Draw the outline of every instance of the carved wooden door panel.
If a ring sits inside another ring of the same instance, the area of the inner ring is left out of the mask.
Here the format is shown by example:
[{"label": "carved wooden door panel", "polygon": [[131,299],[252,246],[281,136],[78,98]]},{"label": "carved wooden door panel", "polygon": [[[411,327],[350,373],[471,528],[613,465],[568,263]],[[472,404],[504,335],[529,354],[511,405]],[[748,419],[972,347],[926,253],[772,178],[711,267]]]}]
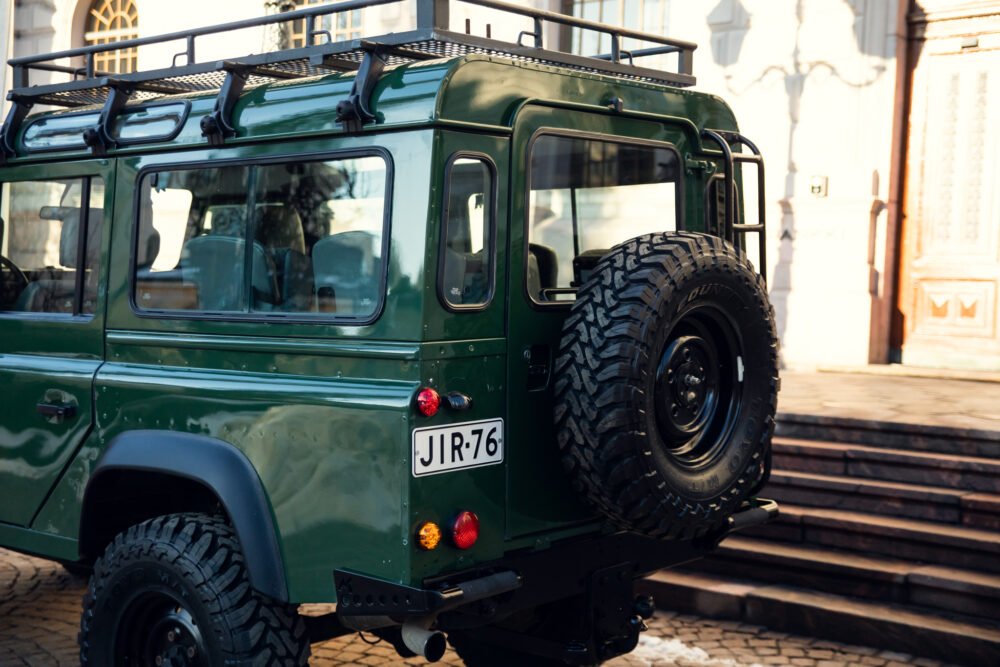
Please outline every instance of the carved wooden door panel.
[{"label": "carved wooden door panel", "polygon": [[900,308],[904,317],[903,363],[924,366],[1000,370],[1000,322],[998,314],[998,291],[1000,280],[1000,68],[1000,2],[992,15],[937,19],[915,26],[917,34],[925,36],[913,74],[906,189]]}]

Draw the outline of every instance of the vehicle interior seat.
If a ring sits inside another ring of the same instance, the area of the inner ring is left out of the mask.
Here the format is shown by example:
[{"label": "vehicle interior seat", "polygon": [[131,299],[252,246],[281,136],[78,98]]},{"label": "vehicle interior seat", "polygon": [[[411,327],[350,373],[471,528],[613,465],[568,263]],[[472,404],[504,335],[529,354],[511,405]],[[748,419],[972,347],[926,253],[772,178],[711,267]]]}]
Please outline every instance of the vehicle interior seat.
[{"label": "vehicle interior seat", "polygon": [[335,298],[335,310],[349,315],[353,313],[362,314],[370,312],[370,308],[377,300],[381,259],[376,253],[376,235],[365,231],[347,231],[324,237],[313,246],[312,255],[316,292],[321,299]]},{"label": "vehicle interior seat", "polygon": [[580,287],[587,281],[602,258],[610,252],[610,249],[589,249],[582,252],[573,259],[573,264],[574,280],[572,284],[573,287]]},{"label": "vehicle interior seat", "polygon": [[537,300],[543,300],[542,289],[553,288],[558,286],[558,260],[556,251],[551,247],[540,244],[530,243],[528,249],[528,261],[527,288],[530,295]]},{"label": "vehicle interior seat", "polygon": [[[31,272],[35,275],[46,273],[52,277],[32,280],[20,294],[14,307],[16,311],[73,314],[76,292],[76,271],[82,268],[77,266],[80,222],[79,209],[65,209],[67,214],[62,224],[59,245],[59,263],[62,268]],[[99,268],[104,211],[99,208],[89,208],[88,217],[85,264]],[[84,278],[84,303],[83,312],[93,312],[96,304],[99,270],[87,272]]]},{"label": "vehicle interior seat", "polygon": [[301,218],[294,208],[280,204],[264,204],[257,207],[255,225],[255,239],[267,252],[275,266],[279,297],[278,304],[280,309],[300,312],[314,310],[314,274],[311,262],[306,253],[305,235]]},{"label": "vehicle interior seat", "polygon": [[[208,234],[194,237],[185,242],[181,252],[180,267],[184,282],[196,285],[198,308],[207,311],[237,311],[243,308],[243,296],[245,251],[244,230],[240,215],[235,208],[231,210],[222,210],[213,214],[212,227]],[[274,264],[262,246],[255,241],[252,252],[252,269],[253,307],[256,311],[273,309],[278,293]]]}]

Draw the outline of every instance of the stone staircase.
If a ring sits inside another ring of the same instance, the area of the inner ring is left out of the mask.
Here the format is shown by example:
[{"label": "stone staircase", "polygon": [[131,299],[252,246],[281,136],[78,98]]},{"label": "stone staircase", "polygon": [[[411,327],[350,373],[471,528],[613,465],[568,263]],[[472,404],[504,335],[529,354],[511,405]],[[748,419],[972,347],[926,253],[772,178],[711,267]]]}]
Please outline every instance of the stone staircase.
[{"label": "stone staircase", "polygon": [[773,444],[774,472],[764,495],[780,501],[782,514],[776,522],[729,539],[712,556],[680,570],[660,573],[646,584],[661,606],[707,615],[739,619],[774,629],[879,647],[966,665],[1000,665],[1000,433],[782,414]]}]

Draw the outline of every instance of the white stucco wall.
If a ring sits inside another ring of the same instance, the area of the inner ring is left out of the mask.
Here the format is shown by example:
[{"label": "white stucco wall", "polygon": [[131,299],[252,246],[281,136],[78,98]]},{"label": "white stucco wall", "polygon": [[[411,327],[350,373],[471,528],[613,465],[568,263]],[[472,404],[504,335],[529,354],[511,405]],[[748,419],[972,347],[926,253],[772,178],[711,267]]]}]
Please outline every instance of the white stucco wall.
[{"label": "white stucco wall", "polygon": [[[699,90],[720,94],[733,107],[744,133],[758,144],[767,161],[768,273],[783,346],[782,357],[789,366],[860,365],[868,362],[873,281],[877,290],[883,281],[872,277],[872,267],[883,267],[886,215],[883,211],[872,226],[872,205],[888,199],[895,74],[895,34],[896,0],[724,0],[704,3],[673,2],[670,20],[671,34],[700,43],[694,59]],[[827,178],[828,197],[809,194],[813,177]],[[875,237],[874,262],[869,264],[871,239]]]},{"label": "white stucco wall", "polygon": [[0,114],[5,114],[7,109],[6,96],[10,84],[8,68],[6,62],[11,56],[13,33],[13,0],[0,0]]},{"label": "white stucco wall", "polygon": [[[897,0],[713,0],[699,3],[672,0],[666,21],[670,35],[701,44],[694,57],[699,90],[719,94],[732,105],[745,133],[759,144],[767,159],[768,271],[787,366],[799,367],[866,363],[869,355],[872,295],[885,282],[874,269],[884,267],[886,213],[871,215],[888,197],[892,115],[895,85],[895,23]],[[81,43],[86,0],[21,0],[16,11],[17,55],[68,48]],[[265,14],[264,0],[138,0],[139,33],[145,36]],[[488,22],[495,38],[512,39],[531,23],[452,0],[452,29],[462,31],[467,17],[472,19],[472,32],[483,36]],[[198,60],[219,59],[261,51],[267,41],[261,28],[198,41]],[[416,20],[414,3],[367,9],[365,32],[374,35],[411,28]],[[140,50],[141,68],[164,67],[184,45],[180,42]],[[826,178],[828,197],[809,194],[813,178]],[[525,0],[525,4],[557,9],[558,0]]]}]

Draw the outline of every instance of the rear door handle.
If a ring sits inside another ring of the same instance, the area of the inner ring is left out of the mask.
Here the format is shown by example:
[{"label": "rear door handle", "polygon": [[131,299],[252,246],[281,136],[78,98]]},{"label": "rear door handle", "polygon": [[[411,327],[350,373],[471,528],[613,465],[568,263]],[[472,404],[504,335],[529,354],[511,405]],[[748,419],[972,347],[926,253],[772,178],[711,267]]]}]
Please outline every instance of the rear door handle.
[{"label": "rear door handle", "polygon": [[76,413],[77,409],[76,405],[65,403],[43,403],[37,403],[36,409],[37,413],[48,419],[48,418],[67,419],[73,417]]}]

